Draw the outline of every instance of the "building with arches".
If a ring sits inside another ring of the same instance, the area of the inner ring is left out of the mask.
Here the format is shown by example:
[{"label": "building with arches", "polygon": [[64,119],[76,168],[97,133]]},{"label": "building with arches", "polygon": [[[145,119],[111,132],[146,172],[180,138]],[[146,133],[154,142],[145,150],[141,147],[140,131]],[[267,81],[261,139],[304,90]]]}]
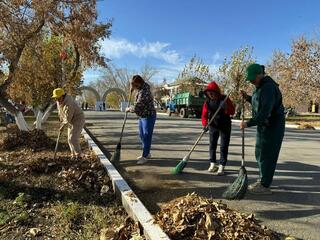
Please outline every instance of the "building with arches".
[{"label": "building with arches", "polygon": [[126,93],[126,92],[119,88],[110,88],[106,90],[102,96],[99,93],[96,89],[90,86],[83,86],[79,89],[82,91],[87,91],[92,92],[96,99],[96,103],[95,110],[101,110],[99,111],[105,110],[106,107],[105,102],[109,94],[114,92],[121,96],[121,106],[119,106],[123,111],[123,106],[126,106],[128,101],[128,97]]}]

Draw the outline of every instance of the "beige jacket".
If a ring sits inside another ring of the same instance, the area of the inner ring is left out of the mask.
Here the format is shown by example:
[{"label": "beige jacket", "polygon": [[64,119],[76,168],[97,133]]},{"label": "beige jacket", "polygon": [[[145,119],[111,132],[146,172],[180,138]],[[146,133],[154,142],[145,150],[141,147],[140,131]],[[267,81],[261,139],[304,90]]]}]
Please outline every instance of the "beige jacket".
[{"label": "beige jacket", "polygon": [[58,108],[59,116],[62,123],[66,124],[68,123],[72,125],[82,122],[84,122],[84,115],[81,109],[71,96],[67,95],[66,94],[63,104],[57,104]]}]

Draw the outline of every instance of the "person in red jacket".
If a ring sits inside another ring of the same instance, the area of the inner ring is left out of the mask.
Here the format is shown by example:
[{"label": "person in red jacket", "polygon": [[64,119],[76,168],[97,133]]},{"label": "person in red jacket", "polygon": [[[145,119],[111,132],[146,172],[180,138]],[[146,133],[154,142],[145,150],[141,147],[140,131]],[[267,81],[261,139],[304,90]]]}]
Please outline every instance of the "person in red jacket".
[{"label": "person in red jacket", "polygon": [[[209,131],[209,141],[210,165],[208,171],[211,172],[216,172],[217,170],[217,175],[223,175],[225,166],[226,166],[231,133],[231,115],[234,115],[235,111],[234,105],[229,98],[224,102],[223,102],[226,96],[222,94],[220,89],[216,82],[212,81],[214,82],[209,83],[207,87],[204,92],[206,100],[203,106],[202,115],[202,124],[205,131]],[[217,166],[216,159],[216,155],[217,143],[220,135],[220,158],[219,167]],[[217,115],[212,123],[208,127],[208,123],[212,117],[219,107],[220,105],[221,109]]]}]

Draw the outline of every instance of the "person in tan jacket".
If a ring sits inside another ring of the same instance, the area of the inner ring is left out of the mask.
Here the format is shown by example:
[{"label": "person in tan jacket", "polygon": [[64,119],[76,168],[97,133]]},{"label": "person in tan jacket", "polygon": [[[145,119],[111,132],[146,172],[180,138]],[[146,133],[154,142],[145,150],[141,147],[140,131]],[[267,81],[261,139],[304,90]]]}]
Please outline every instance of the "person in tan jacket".
[{"label": "person in tan jacket", "polygon": [[85,121],[84,115],[81,109],[78,105],[73,98],[65,93],[64,89],[60,88],[56,88],[58,89],[54,89],[52,98],[54,98],[57,102],[58,112],[61,124],[60,131],[62,131],[65,126],[68,125],[68,142],[71,152],[71,157],[77,159],[81,157],[81,152],[80,141],[79,141],[83,127],[84,127]]}]

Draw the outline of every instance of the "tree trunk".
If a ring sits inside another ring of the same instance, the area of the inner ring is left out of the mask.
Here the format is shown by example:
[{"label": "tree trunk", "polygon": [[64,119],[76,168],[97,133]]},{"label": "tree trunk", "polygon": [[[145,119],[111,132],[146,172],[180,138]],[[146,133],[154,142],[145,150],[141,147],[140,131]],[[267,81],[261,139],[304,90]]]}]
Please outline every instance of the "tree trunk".
[{"label": "tree trunk", "polygon": [[39,109],[35,110],[36,114],[36,122],[35,120],[34,124],[36,128],[37,129],[42,129],[42,124],[46,122],[48,118],[54,109],[54,107],[56,104],[56,102],[52,103],[47,105],[49,106],[44,110]]},{"label": "tree trunk", "polygon": [[40,130],[41,128],[42,130],[42,122],[43,112],[40,110],[39,110],[37,115],[35,123],[36,129]]},{"label": "tree trunk", "polygon": [[23,116],[22,112],[19,111],[15,116],[16,123],[19,129],[23,131],[30,131],[30,129],[26,121],[25,120],[24,116]]},{"label": "tree trunk", "polygon": [[237,103],[236,106],[236,113],[234,117],[234,119],[240,120],[241,118],[242,111],[242,107],[241,104]]},{"label": "tree trunk", "polygon": [[54,109],[55,105],[56,107],[56,102],[52,103],[51,103],[45,111],[43,116],[42,119],[42,123],[46,122],[48,118]]},{"label": "tree trunk", "polygon": [[34,108],[33,106],[32,111],[33,112],[35,119],[37,117],[39,110],[38,108]]},{"label": "tree trunk", "polygon": [[0,86],[0,104],[6,108],[9,112],[15,116],[16,123],[19,129],[24,131],[28,131],[30,130],[27,123],[26,122],[22,113],[22,112],[15,108],[15,106],[9,102],[7,98],[5,97],[8,88],[12,83],[14,80],[14,74],[17,68],[22,54],[27,42],[41,31],[45,23],[45,19],[42,19],[39,24],[39,26],[34,30],[36,31],[31,32],[25,36],[25,37],[17,47],[17,49],[14,57],[9,61],[10,63],[8,67],[9,71],[7,79]]},{"label": "tree trunk", "polygon": [[27,124],[21,111],[20,111],[11,103],[5,98],[1,96],[0,97],[0,104],[15,117],[16,123],[19,129],[23,131],[28,131],[30,130],[28,124]]}]

